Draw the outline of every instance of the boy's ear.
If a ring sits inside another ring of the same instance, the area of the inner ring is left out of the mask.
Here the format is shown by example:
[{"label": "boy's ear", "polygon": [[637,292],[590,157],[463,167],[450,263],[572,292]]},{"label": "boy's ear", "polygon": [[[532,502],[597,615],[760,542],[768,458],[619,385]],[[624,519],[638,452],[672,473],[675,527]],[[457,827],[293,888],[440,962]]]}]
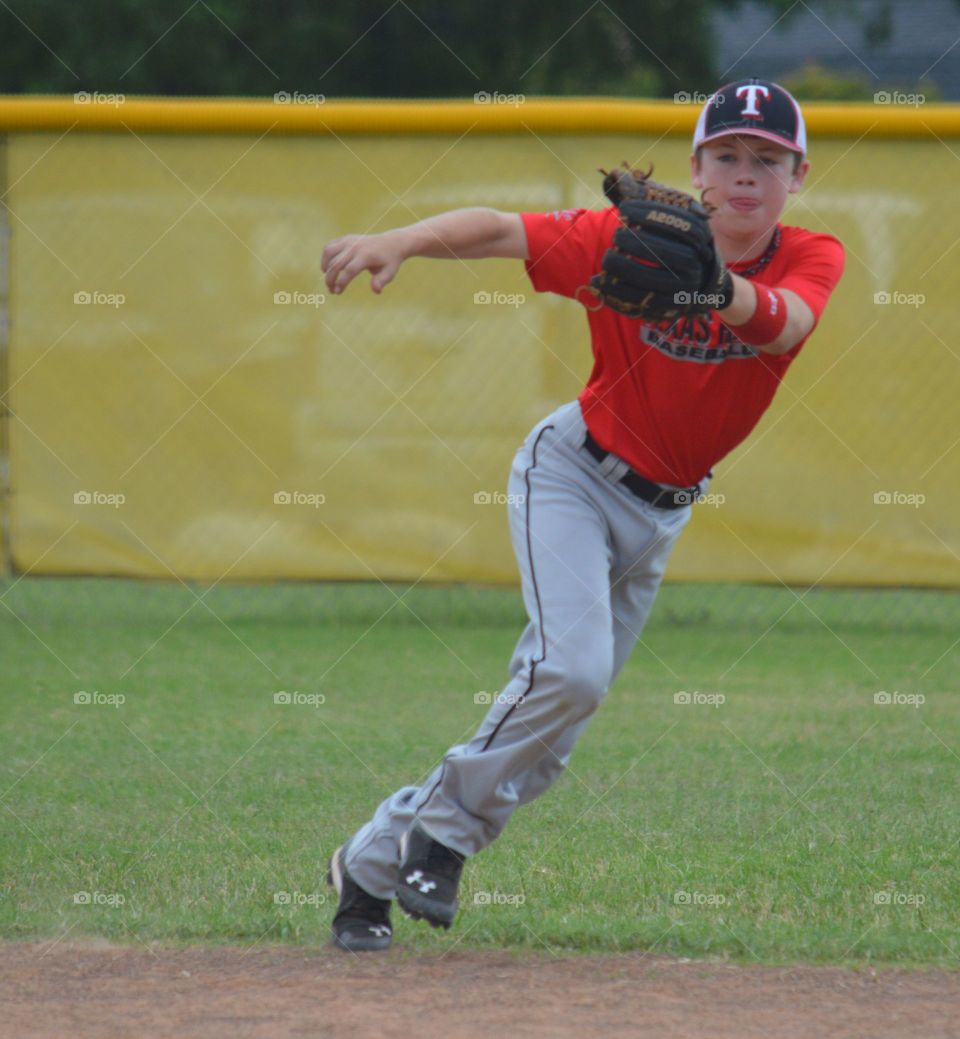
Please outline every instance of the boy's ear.
[{"label": "boy's ear", "polygon": [[795,193],[799,191],[802,186],[810,167],[810,162],[805,157],[793,175],[790,185],[788,189],[788,193]]},{"label": "boy's ear", "polygon": [[700,170],[700,158],[699,151],[695,154],[691,155],[690,159],[691,165],[691,177],[694,187],[699,190],[703,190],[703,179]]}]

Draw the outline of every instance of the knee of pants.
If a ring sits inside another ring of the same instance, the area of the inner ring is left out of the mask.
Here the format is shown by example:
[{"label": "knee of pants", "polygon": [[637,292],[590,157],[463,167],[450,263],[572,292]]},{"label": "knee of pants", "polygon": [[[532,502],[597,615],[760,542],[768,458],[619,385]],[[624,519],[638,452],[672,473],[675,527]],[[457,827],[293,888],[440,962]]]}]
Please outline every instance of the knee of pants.
[{"label": "knee of pants", "polygon": [[571,647],[553,662],[554,676],[558,686],[561,699],[573,719],[581,718],[595,711],[603,700],[611,681],[613,664],[611,647],[591,647],[589,651]]}]

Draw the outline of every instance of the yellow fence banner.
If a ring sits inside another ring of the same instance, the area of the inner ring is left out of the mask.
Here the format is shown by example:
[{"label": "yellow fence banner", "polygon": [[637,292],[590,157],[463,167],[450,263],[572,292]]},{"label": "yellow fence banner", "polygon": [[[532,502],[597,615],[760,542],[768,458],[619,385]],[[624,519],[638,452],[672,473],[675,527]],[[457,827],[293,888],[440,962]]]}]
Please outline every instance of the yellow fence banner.
[{"label": "yellow fence banner", "polygon": [[[2,390],[6,550],[14,572],[130,575],[203,580],[272,578],[513,582],[517,578],[507,528],[506,481],[514,453],[533,423],[580,391],[592,364],[587,322],[577,302],[534,292],[519,260],[410,260],[380,296],[364,274],[340,297],[326,294],[318,262],[325,243],[339,235],[383,231],[454,208],[480,205],[518,212],[604,206],[597,166],[654,163],[658,179],[690,190],[689,145],[695,111],[665,102],[631,106],[631,132],[617,131],[608,101],[526,102],[515,106],[424,104],[115,101],[110,103],[0,100],[2,178],[6,204]],[[958,112],[949,106],[885,114],[874,106],[809,106],[811,172],[802,191],[789,200],[782,222],[833,234],[846,245],[847,272],[754,435],[723,462],[671,560],[668,579],[833,585],[960,586],[960,423],[960,346],[953,335],[958,226],[942,203],[956,185]]]}]

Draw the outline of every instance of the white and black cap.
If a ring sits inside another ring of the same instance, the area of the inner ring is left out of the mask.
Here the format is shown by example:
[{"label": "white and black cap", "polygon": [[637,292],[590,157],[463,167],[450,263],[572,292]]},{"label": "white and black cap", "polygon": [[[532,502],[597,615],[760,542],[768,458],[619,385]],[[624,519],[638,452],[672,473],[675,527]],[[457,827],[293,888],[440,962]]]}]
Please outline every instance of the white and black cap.
[{"label": "white and black cap", "polygon": [[767,139],[802,155],[806,155],[807,145],[805,123],[798,103],[786,89],[773,82],[753,78],[724,85],[709,97],[699,115],[693,139],[693,153],[705,143],[726,135],[747,134]]}]

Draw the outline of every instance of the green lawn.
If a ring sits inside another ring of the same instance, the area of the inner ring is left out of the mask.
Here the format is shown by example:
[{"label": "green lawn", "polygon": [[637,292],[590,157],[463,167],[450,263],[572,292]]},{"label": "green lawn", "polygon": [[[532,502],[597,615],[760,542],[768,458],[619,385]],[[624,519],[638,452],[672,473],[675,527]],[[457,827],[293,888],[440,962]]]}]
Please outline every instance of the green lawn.
[{"label": "green lawn", "polygon": [[[422,779],[449,745],[467,738],[486,712],[474,694],[499,688],[524,616],[515,590],[352,585],[227,586],[205,591],[175,584],[33,578],[0,584],[0,661],[0,937],[101,935],[119,941],[324,943],[334,907],[322,879],[328,855],[392,789]],[[765,962],[856,961],[955,965],[960,948],[960,724],[955,677],[960,667],[956,594],[815,592],[800,604],[788,589],[670,586],[664,589],[644,639],[578,745],[567,775],[535,803],[518,811],[503,838],[467,864],[458,921],[446,934],[394,914],[398,942],[411,949],[530,947],[562,953],[651,949],[660,953]],[[875,704],[879,691],[924,703]],[[724,703],[674,703],[679,691]],[[281,690],[309,702],[274,703]],[[126,702],[74,703],[81,690],[92,699]]]}]

